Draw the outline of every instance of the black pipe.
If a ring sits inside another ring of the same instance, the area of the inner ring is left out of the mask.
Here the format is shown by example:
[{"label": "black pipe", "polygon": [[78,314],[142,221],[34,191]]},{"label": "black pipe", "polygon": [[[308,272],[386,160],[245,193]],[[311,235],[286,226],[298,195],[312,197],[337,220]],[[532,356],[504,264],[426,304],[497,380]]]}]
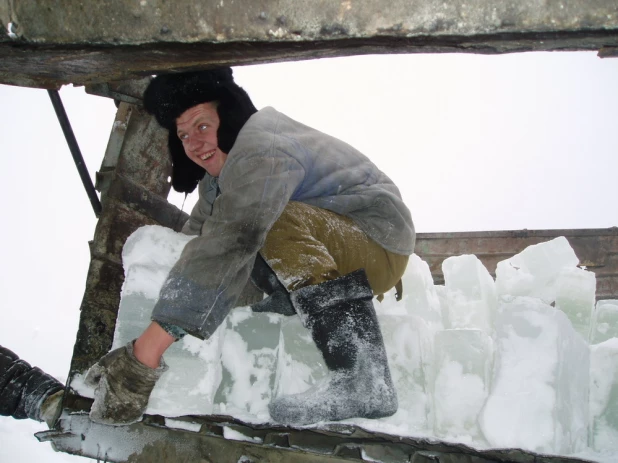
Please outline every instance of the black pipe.
[{"label": "black pipe", "polygon": [[84,187],[89,198],[97,219],[102,211],[102,207],[93,184],[86,167],[81,153],[68,118],[63,105],[58,91],[54,90],[47,90],[50,98],[73,158]]}]

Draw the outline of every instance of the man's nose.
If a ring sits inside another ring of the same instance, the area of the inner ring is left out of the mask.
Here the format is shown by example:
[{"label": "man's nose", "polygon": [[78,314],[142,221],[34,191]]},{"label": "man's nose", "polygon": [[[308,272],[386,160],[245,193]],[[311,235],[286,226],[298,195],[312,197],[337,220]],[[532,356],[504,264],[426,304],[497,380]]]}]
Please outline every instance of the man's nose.
[{"label": "man's nose", "polygon": [[191,151],[195,151],[195,150],[200,148],[202,144],[198,137],[189,137],[189,138],[187,142],[187,148]]}]

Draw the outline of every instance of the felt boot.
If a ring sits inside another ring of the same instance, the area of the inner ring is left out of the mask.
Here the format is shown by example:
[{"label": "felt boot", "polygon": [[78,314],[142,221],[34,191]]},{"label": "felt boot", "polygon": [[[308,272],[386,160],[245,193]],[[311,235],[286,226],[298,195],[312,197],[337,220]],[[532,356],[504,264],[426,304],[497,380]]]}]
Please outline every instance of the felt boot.
[{"label": "felt boot", "polygon": [[271,416],[276,422],[295,425],[302,425],[325,421],[336,421],[354,417],[377,418],[394,415],[398,407],[397,395],[392,382],[382,336],[372,301],[373,295],[364,271],[362,269],[339,278],[316,285],[305,287],[291,293],[291,300],[306,327],[310,330],[313,338],[322,355],[329,370],[329,375],[306,392],[277,398],[269,406]]},{"label": "felt boot", "polygon": [[94,422],[112,425],[127,425],[138,421],[146,409],[150,395],[158,379],[168,368],[162,358],[158,368],[154,369],[143,364],[136,359],[133,353],[133,341],[126,345],[112,351],[100,359],[89,371],[85,379],[86,384],[95,388],[95,399],[90,412],[90,417]]}]

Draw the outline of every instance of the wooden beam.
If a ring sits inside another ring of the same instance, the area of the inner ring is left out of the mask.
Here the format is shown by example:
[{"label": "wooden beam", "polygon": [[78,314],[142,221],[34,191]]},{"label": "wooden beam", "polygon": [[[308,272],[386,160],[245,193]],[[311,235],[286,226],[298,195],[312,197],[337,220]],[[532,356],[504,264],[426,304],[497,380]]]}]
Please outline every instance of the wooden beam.
[{"label": "wooden beam", "polygon": [[237,65],[376,53],[477,53],[494,54],[527,51],[602,50],[601,56],[614,56],[618,41],[618,13],[614,0],[568,0],[549,2],[534,0],[426,0],[421,2],[357,0],[233,0],[198,2],[191,0],[146,0],[131,2],[120,0],[58,0],[51,9],[45,0],[0,1],[0,17],[4,32],[0,37],[0,83],[47,88],[56,88],[67,83],[88,84],[135,79],[157,73],[227,65]]}]

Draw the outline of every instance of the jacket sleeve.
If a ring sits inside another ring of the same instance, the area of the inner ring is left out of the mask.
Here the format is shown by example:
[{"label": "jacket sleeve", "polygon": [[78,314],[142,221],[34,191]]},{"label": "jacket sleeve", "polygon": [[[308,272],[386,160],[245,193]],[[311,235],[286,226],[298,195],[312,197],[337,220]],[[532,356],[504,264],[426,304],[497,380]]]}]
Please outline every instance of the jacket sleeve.
[{"label": "jacket sleeve", "polygon": [[46,398],[59,391],[64,389],[64,385],[57,380],[36,367],[32,367],[10,350],[0,346],[0,415],[11,416],[16,419],[24,419],[29,418],[41,422],[40,407]]},{"label": "jacket sleeve", "polygon": [[189,218],[182,227],[181,232],[188,235],[199,235],[204,221],[206,216],[203,210],[202,200],[200,196],[191,213]]},{"label": "jacket sleeve", "polygon": [[208,174],[205,174],[204,179],[199,184],[198,191],[199,197],[197,202],[193,208],[189,218],[182,228],[181,232],[188,235],[200,235],[202,227],[207,217],[211,215],[214,202],[217,196],[217,181]]},{"label": "jacket sleeve", "polygon": [[179,260],[172,269],[161,291],[159,299],[153,311],[152,320],[175,324],[197,337],[206,338],[212,334],[235,304],[247,282],[257,253],[264,243],[266,235],[285,207],[304,177],[304,170],[297,160],[279,151],[273,146],[264,151],[229,154],[220,179],[221,194],[214,203],[212,215],[205,219],[201,235],[187,244]]}]

